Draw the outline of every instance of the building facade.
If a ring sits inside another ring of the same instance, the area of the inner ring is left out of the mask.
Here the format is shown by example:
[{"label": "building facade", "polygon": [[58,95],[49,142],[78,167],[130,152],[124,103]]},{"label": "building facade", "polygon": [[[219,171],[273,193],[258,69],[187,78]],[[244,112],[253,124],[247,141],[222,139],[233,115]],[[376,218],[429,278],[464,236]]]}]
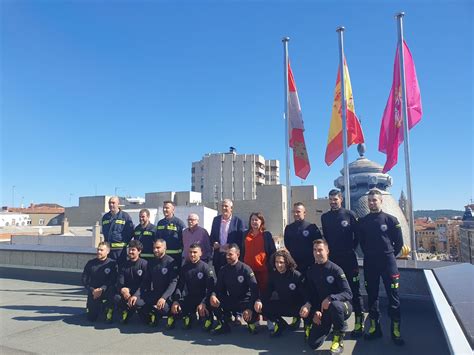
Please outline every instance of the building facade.
[{"label": "building facade", "polygon": [[474,264],[474,216],[472,210],[474,207],[474,205],[469,205],[465,207],[465,212],[463,216],[462,224],[460,227],[460,261],[469,263]]},{"label": "building facade", "polygon": [[227,198],[236,201],[256,199],[258,186],[269,185],[276,185],[280,183],[279,172],[279,160],[266,160],[263,156],[256,154],[237,154],[233,147],[228,153],[207,154],[199,161],[192,163],[191,190],[202,194],[202,203],[207,206],[213,208],[217,208],[218,202]]}]

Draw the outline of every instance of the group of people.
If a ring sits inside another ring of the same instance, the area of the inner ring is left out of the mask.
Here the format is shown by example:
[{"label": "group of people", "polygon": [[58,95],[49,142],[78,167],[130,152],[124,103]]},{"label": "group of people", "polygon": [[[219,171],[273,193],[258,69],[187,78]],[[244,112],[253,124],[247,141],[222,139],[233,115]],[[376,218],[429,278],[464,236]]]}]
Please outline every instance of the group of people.
[{"label": "group of people", "polygon": [[[368,192],[369,214],[358,220],[353,212],[342,208],[342,193],[333,189],[329,193],[330,210],[321,216],[323,234],[316,225],[305,220],[305,205],[296,202],[293,207],[294,222],[286,226],[284,233],[285,248],[277,250],[272,235],[265,227],[265,219],[262,213],[256,212],[250,215],[247,230],[242,220],[232,213],[233,204],[231,200],[223,200],[221,214],[214,218],[210,234],[199,225],[199,215],[191,214],[187,218],[188,227],[174,215],[175,206],[170,200],[163,203],[163,218],[154,226],[150,221],[150,212],[143,208],[139,214],[140,224],[134,228],[130,216],[119,208],[119,199],[113,196],[109,201],[110,211],[101,218],[104,241],[97,246],[97,256],[86,264],[83,274],[83,282],[88,292],[87,305],[87,318],[93,322],[104,312],[106,322],[113,322],[114,310],[119,312],[120,322],[126,323],[135,312],[148,324],[155,327],[161,319],[166,319],[166,328],[173,329],[177,319],[182,319],[184,329],[188,329],[199,319],[202,328],[216,335],[231,331],[231,323],[241,324],[244,319],[249,333],[257,333],[257,323],[261,318],[265,319],[272,338],[278,336],[286,329],[298,330],[303,319],[305,339],[314,350],[321,346],[332,330],[333,335],[331,353],[342,353],[344,335],[347,330],[346,321],[354,310],[355,324],[350,336],[372,340],[382,336],[378,301],[379,283],[381,277],[389,300],[389,315],[391,319],[391,337],[397,345],[403,344],[400,329],[399,275],[395,257],[401,250],[403,242],[400,226],[396,218],[382,211],[382,194],[377,189]],[[359,244],[364,254],[364,279],[368,296],[369,330],[364,329],[363,303],[360,291],[359,267],[355,250]],[[289,323],[282,317],[291,317]]]}]

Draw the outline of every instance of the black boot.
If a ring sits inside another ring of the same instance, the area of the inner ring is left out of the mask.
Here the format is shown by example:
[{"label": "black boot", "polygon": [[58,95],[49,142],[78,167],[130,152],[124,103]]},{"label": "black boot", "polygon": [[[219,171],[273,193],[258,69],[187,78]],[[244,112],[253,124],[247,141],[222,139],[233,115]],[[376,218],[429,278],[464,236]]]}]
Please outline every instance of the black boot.
[{"label": "black boot", "polygon": [[382,337],[382,332],[379,320],[371,319],[370,320],[370,326],[369,331],[364,334],[364,339],[369,340],[371,340]]}]

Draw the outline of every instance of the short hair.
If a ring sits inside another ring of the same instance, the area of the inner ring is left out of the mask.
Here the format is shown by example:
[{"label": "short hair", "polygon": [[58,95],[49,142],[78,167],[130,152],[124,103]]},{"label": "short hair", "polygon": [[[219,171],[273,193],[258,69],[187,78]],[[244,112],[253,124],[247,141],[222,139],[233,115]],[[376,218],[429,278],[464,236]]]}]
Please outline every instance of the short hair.
[{"label": "short hair", "polygon": [[240,253],[240,249],[238,245],[236,243],[232,243],[228,245],[228,249],[226,250],[234,249],[238,252]]},{"label": "short hair", "polygon": [[116,199],[120,204],[120,198],[117,196],[111,196],[108,201],[110,203],[111,200]]},{"label": "short hair", "polygon": [[129,242],[128,247],[131,248],[135,248],[140,251],[144,250],[143,249],[143,244],[138,240],[133,240]]},{"label": "short hair", "polygon": [[171,204],[174,208],[175,206],[174,202],[169,200],[165,200],[164,202],[163,200],[163,205],[167,204]]},{"label": "short hair", "polygon": [[189,249],[194,249],[198,248],[202,250],[202,248],[199,242],[193,242],[189,247]]},{"label": "short hair", "polygon": [[249,227],[249,231],[251,228],[251,220],[253,216],[255,216],[261,221],[261,225],[259,231],[261,232],[265,231],[265,219],[262,213],[260,212],[254,212],[250,214],[248,225]]},{"label": "short hair", "polygon": [[149,218],[150,216],[150,211],[146,208],[144,208],[139,211],[139,215],[143,213],[145,213]]},{"label": "short hair", "polygon": [[327,248],[328,246],[328,245],[327,241],[323,238],[319,238],[313,241],[313,248],[314,246],[314,245],[318,245],[322,244],[326,246]]},{"label": "short hair", "polygon": [[100,246],[105,246],[106,248],[110,250],[110,244],[108,242],[102,241],[98,243],[97,248],[102,247]]},{"label": "short hair", "polygon": [[222,202],[222,204],[226,203],[231,207],[233,207],[233,201],[230,199],[224,199]]},{"label": "short hair", "polygon": [[155,240],[153,244],[154,245],[159,242],[160,243],[164,245],[166,248],[166,241],[164,239],[160,238],[156,240]]},{"label": "short hair", "polygon": [[371,189],[370,191],[369,189],[368,196],[372,196],[377,195],[381,197],[382,197],[382,192],[380,190],[376,189]]},{"label": "short hair", "polygon": [[328,196],[338,196],[342,199],[343,198],[342,193],[340,190],[336,189],[332,189],[331,191],[330,189]]},{"label": "short hair", "polygon": [[287,269],[293,271],[296,269],[297,265],[290,253],[287,249],[283,248],[278,250],[273,254],[272,253],[270,264],[274,269],[275,267],[275,262],[277,257],[283,257],[285,264]]},{"label": "short hair", "polygon": [[305,209],[305,205],[301,202],[297,202],[293,204],[294,209],[295,208],[298,207],[304,207]]},{"label": "short hair", "polygon": [[199,220],[199,215],[195,213],[191,213],[188,215],[188,219],[191,217],[195,218],[198,222]]}]

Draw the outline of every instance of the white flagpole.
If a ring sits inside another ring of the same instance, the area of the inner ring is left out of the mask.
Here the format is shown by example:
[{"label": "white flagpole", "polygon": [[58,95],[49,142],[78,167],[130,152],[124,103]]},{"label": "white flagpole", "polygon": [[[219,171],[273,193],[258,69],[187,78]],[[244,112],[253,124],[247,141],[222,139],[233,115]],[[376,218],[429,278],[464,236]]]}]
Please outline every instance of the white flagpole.
[{"label": "white flagpole", "polygon": [[336,30],[339,35],[339,46],[340,68],[340,75],[341,97],[342,128],[343,147],[344,175],[344,190],[345,208],[349,210],[351,209],[350,192],[350,186],[349,173],[347,151],[347,103],[345,95],[344,59],[343,38],[343,33],[345,29],[343,26],[339,26]]},{"label": "white flagpole", "polygon": [[285,37],[282,39],[284,50],[284,95],[285,101],[284,106],[285,110],[284,114],[285,122],[285,132],[286,166],[286,178],[287,200],[287,224],[290,224],[290,219],[292,206],[291,195],[290,167],[290,159],[289,136],[290,123],[289,120],[289,101],[288,69],[289,60],[288,57],[288,43],[290,39],[289,37]]},{"label": "white flagpole", "polygon": [[402,95],[403,131],[404,129],[404,145],[405,163],[406,177],[408,206],[408,215],[409,219],[408,222],[410,233],[410,238],[412,259],[416,261],[417,259],[415,234],[413,206],[411,181],[410,162],[409,139],[408,114],[406,92],[405,71],[403,37],[403,22],[404,12],[396,13],[398,32],[398,45],[400,69],[400,76]]}]

